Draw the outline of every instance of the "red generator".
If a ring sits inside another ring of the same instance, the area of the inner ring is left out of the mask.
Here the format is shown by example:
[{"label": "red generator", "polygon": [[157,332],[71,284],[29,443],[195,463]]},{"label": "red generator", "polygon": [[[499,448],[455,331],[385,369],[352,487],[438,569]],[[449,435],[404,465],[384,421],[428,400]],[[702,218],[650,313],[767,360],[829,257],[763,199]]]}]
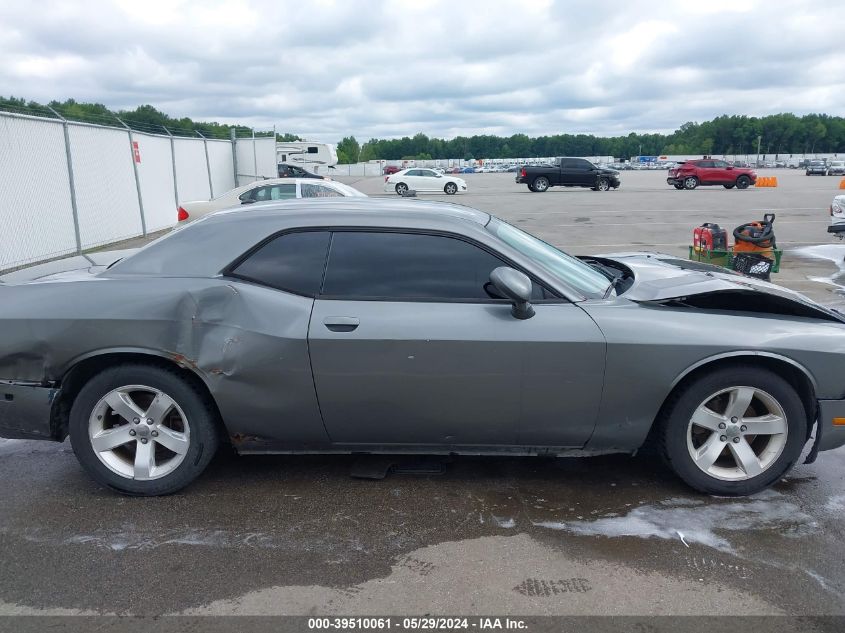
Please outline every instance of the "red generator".
[{"label": "red generator", "polygon": [[727,229],[721,228],[718,224],[712,223],[705,223],[694,229],[693,244],[696,251],[726,251],[728,247]]}]

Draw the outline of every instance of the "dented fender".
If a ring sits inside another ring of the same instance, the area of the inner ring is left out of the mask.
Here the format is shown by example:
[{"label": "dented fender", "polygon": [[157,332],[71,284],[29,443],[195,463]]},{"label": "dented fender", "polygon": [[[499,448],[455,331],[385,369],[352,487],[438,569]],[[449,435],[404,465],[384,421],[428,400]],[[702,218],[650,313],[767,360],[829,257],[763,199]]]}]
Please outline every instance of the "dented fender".
[{"label": "dented fender", "polygon": [[[328,440],[317,405],[307,346],[307,331],[313,299],[288,294],[260,286],[226,279],[181,278],[107,277],[99,276],[77,283],[55,280],[0,287],[0,379],[44,384],[60,382],[77,363],[99,356],[121,353],[141,354],[167,360],[192,371],[201,379],[216,402],[230,435],[243,435],[299,442],[320,442]],[[63,305],[61,319],[54,316],[55,305]]]}]

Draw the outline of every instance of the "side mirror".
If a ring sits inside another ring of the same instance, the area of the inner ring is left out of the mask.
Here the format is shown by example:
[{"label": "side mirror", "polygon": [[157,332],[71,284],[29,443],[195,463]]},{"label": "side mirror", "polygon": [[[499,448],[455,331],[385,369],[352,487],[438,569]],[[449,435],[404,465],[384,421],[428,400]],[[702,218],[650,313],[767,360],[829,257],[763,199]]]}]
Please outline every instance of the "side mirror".
[{"label": "side mirror", "polygon": [[524,320],[533,317],[536,312],[529,302],[532,294],[532,282],[526,275],[512,268],[503,266],[493,270],[490,275],[490,281],[497,291],[513,302],[512,313],[515,318]]},{"label": "side mirror", "polygon": [[248,198],[244,199],[241,202],[242,205],[247,204],[251,204],[257,202],[253,199]]},{"label": "side mirror", "polygon": [[733,170],[734,168],[734,166],[730,165],[728,167],[727,165],[727,170]]},{"label": "side mirror", "polygon": [[442,174],[438,173],[437,174],[436,172],[435,177],[440,178],[442,177]]}]

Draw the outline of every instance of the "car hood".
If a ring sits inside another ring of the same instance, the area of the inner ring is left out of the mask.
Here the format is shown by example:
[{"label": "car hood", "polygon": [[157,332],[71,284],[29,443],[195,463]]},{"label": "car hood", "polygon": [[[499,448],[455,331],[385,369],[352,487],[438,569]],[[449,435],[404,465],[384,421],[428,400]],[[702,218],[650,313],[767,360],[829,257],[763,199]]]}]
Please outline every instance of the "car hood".
[{"label": "car hood", "polygon": [[[616,262],[630,269],[634,276],[634,283],[621,295],[631,301],[660,303],[681,302],[692,297],[707,297],[711,305],[739,311],[765,312],[832,320],[845,323],[845,314],[821,305],[801,294],[778,285],[739,274],[714,265],[682,259],[662,253],[634,252],[601,255],[596,257]],[[720,297],[724,302],[713,301]]]}]

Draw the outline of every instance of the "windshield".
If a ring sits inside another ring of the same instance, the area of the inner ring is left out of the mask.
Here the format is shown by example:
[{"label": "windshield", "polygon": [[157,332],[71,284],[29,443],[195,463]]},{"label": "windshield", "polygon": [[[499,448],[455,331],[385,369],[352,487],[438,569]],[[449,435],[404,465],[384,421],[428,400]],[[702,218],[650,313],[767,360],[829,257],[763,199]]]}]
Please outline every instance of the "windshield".
[{"label": "windshield", "polygon": [[608,278],[597,270],[535,237],[494,217],[488,223],[486,228],[504,242],[525,256],[542,266],[551,273],[586,296],[603,296],[609,288]]}]

